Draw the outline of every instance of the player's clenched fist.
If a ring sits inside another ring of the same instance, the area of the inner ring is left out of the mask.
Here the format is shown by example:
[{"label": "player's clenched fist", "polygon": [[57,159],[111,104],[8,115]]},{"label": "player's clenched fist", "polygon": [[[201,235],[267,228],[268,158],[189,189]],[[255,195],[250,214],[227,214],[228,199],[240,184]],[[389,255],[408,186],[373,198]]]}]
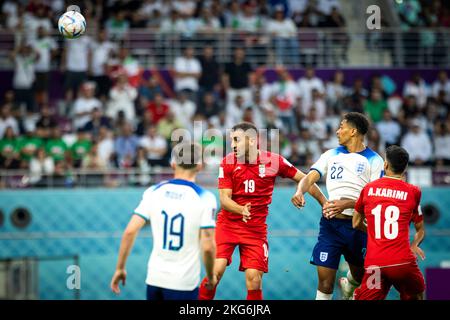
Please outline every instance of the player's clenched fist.
[{"label": "player's clenched fist", "polygon": [[243,206],[242,214],[243,216],[243,221],[247,223],[247,221],[251,219],[250,215],[251,203],[248,203]]},{"label": "player's clenched fist", "polygon": [[119,294],[120,292],[119,283],[122,282],[122,285],[125,286],[126,280],[126,276],[127,274],[125,270],[116,270],[116,271],[111,281],[111,288],[114,293]]},{"label": "player's clenched fist", "polygon": [[291,201],[294,205],[296,207],[300,209],[300,208],[304,207],[306,203],[304,198],[304,194],[300,191],[297,191],[292,198]]}]

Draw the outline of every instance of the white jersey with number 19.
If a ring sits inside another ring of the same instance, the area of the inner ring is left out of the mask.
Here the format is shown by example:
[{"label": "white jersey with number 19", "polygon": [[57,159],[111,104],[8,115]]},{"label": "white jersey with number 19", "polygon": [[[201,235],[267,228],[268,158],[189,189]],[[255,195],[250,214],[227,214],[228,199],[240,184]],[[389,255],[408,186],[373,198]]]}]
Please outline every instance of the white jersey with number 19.
[{"label": "white jersey with number 19", "polygon": [[200,230],[204,228],[215,228],[215,217],[217,205],[215,196],[210,192],[189,181],[178,179],[173,179],[153,186],[146,190],[140,203],[134,213],[140,216],[146,220],[150,220],[153,238],[153,249],[149,259],[146,284],[167,289],[185,291],[191,291],[198,287],[200,280]]},{"label": "white jersey with number 19", "polygon": [[[366,184],[383,176],[384,162],[381,156],[369,148],[357,153],[350,153],[345,147],[342,146],[329,150],[322,154],[318,160],[310,169],[318,171],[321,177],[326,175],[326,184],[329,200],[349,199],[353,200],[357,200],[363,188]],[[353,216],[353,209],[346,209],[342,214]]]}]

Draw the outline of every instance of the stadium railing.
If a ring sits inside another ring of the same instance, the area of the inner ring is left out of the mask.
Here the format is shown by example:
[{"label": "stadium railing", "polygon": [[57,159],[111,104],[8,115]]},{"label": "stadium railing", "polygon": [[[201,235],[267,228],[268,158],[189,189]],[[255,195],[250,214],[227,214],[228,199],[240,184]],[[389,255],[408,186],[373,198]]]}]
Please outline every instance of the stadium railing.
[{"label": "stadium railing", "polygon": [[[301,28],[293,39],[299,46],[298,52],[287,45],[284,55],[277,54],[276,37],[264,32],[254,33],[239,32],[222,29],[212,32],[207,32],[163,33],[156,29],[131,29],[123,39],[114,39],[130,49],[131,53],[139,59],[141,66],[146,68],[157,67],[172,67],[175,58],[181,54],[182,48],[188,44],[195,48],[197,54],[201,54],[201,49],[208,43],[214,45],[216,58],[221,63],[231,62],[233,50],[238,47],[245,47],[248,61],[258,65],[273,65],[282,64],[289,67],[310,64],[320,67],[350,66],[355,67],[367,66],[402,67],[441,67],[450,65],[450,28],[419,28],[406,31],[396,28],[383,28],[379,30],[362,30],[354,33],[345,28]],[[14,48],[15,32],[0,30],[0,68],[5,69],[12,69],[13,65],[8,59],[8,53]],[[53,35],[62,46],[63,38],[55,31]],[[95,36],[95,30],[87,30],[90,35]],[[58,67],[55,60],[54,69]]]},{"label": "stadium railing", "polygon": [[[172,178],[173,172],[170,168],[158,167],[154,167],[148,171],[144,171],[135,168],[125,169],[119,169],[113,168],[104,170],[80,169],[75,169],[68,171],[60,175],[48,175],[44,174],[37,176],[32,174],[27,170],[0,170],[0,189],[48,188],[63,188],[82,187],[86,188],[95,187],[109,187],[113,188],[126,187],[144,187]],[[450,185],[450,167],[410,167],[407,174],[407,178],[410,183],[416,184],[422,186],[446,186]],[[217,169],[210,168],[199,172],[197,179],[198,183],[206,187],[216,188],[217,184]],[[278,184],[292,186],[295,184],[288,179],[279,179]],[[303,172],[307,172],[308,168],[300,168]]]}]

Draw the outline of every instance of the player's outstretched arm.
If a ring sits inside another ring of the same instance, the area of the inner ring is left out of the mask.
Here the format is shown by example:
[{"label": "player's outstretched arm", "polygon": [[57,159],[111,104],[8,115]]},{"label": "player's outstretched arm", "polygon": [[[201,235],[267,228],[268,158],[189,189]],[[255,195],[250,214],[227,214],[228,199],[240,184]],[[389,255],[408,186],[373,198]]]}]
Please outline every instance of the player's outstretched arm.
[{"label": "player's outstretched arm", "polygon": [[[314,183],[308,190],[308,191],[319,203],[322,207],[327,201],[327,199],[320,189],[316,183]],[[306,174],[299,170],[298,170],[296,174],[292,179],[298,183],[299,183],[303,178],[307,176]],[[319,178],[320,180],[320,176],[319,174]]]},{"label": "player's outstretched arm", "polygon": [[320,175],[316,170],[312,170],[306,175],[299,170],[294,178],[298,183],[297,190],[291,200],[294,205],[298,208],[303,207],[306,203],[304,197],[305,192],[310,192],[319,202],[322,206],[326,201],[325,197],[315,183],[320,180]]},{"label": "player's outstretched arm", "polygon": [[425,258],[425,254],[424,252],[419,246],[423,240],[425,236],[425,230],[424,223],[425,222],[421,221],[414,223],[414,224],[416,232],[414,236],[414,239],[411,245],[411,249],[417,257],[418,255],[423,261]]},{"label": "player's outstretched arm", "polygon": [[144,226],[146,221],[142,217],[135,215],[133,215],[123,234],[119,251],[119,255],[115,273],[114,274],[110,284],[111,288],[114,293],[119,294],[120,292],[119,283],[122,282],[122,285],[125,285],[126,279],[126,272],[125,268],[127,259],[130,253],[140,229]]},{"label": "player's outstretched arm", "polygon": [[202,229],[200,232],[200,241],[201,245],[202,257],[205,268],[206,276],[208,280],[208,284],[212,289],[216,285],[217,279],[214,275],[214,264],[216,252],[215,233],[214,228],[210,228],[206,229]]},{"label": "player's outstretched arm", "polygon": [[352,225],[354,229],[358,229],[364,232],[367,232],[367,228],[365,224],[364,223],[364,219],[365,217],[363,213],[362,214],[355,210],[354,209],[352,221]]},{"label": "player's outstretched arm", "polygon": [[250,211],[251,205],[252,204],[248,203],[243,206],[242,206],[238,204],[233,200],[232,199],[232,189],[219,189],[219,195],[221,206],[223,209],[229,212],[243,216],[243,221],[247,223],[247,220],[251,219],[250,215]]}]

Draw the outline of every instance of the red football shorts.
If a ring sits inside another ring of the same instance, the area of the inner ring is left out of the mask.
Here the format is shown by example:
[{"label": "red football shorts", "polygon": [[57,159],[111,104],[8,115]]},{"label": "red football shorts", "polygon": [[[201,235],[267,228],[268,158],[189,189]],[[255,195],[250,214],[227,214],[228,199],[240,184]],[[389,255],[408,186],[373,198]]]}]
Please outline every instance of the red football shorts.
[{"label": "red football shorts", "polygon": [[232,255],[236,246],[239,246],[240,258],[240,263],[239,270],[244,271],[247,269],[254,269],[268,273],[268,255],[269,249],[267,239],[267,234],[255,233],[241,227],[237,224],[221,223],[223,222],[218,221],[216,227],[216,243],[217,249],[216,258],[220,258],[227,259],[227,265],[230,265],[232,261]]},{"label": "red football shorts", "polygon": [[414,300],[417,295],[425,291],[425,283],[424,278],[416,262],[412,263],[396,266],[368,269],[367,268],[360,287],[355,290],[354,295],[354,300],[384,300],[386,297],[391,287],[394,286],[400,294],[400,300]]}]

